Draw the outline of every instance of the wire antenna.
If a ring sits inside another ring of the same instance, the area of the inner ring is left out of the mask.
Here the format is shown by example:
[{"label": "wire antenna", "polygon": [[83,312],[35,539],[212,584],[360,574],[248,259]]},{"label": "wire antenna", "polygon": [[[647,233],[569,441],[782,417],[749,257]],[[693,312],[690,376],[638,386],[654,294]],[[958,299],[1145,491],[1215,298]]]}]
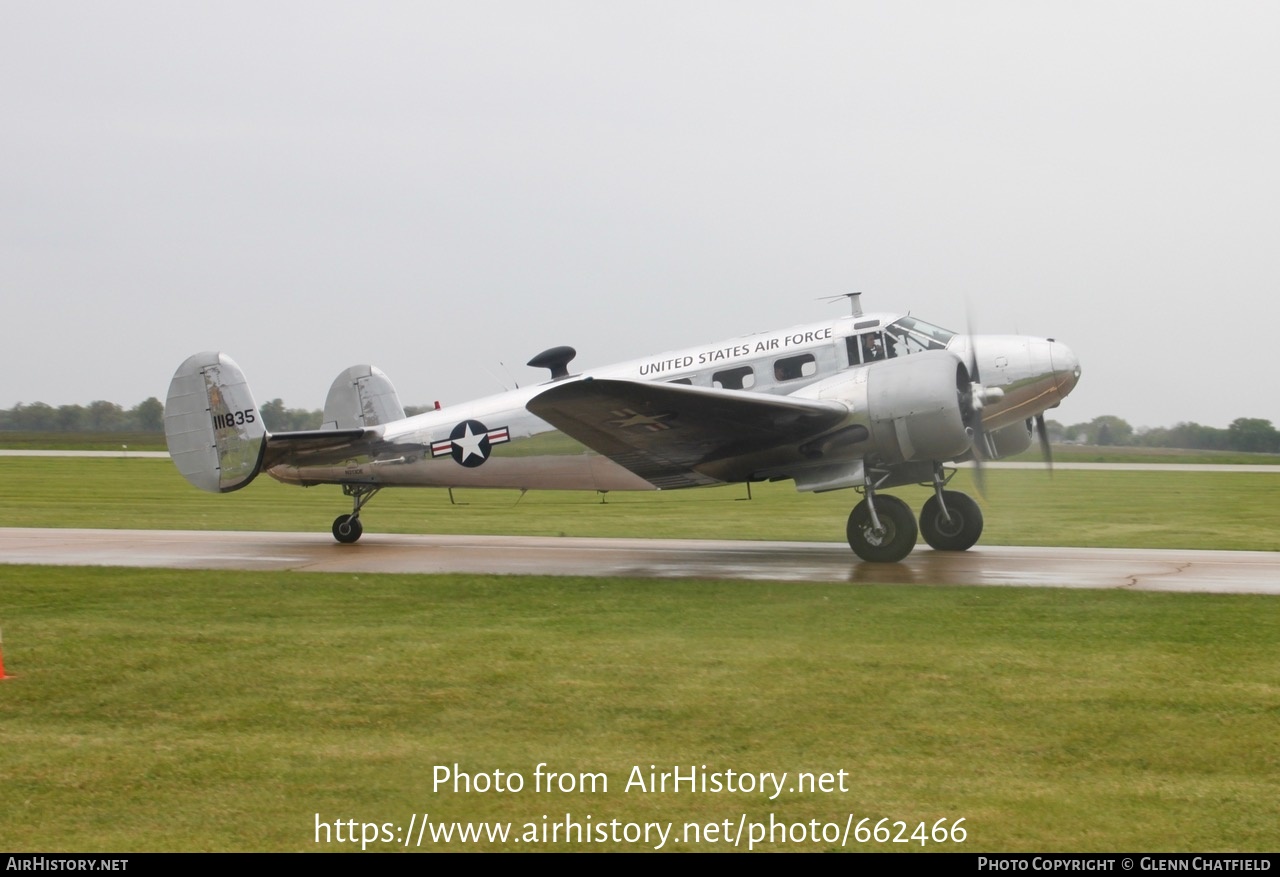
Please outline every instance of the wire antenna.
[{"label": "wire antenna", "polygon": [[819,300],[830,302],[838,301],[843,298],[849,300],[851,309],[851,316],[858,317],[864,314],[860,301],[861,291],[846,293],[830,296],[823,297]]}]

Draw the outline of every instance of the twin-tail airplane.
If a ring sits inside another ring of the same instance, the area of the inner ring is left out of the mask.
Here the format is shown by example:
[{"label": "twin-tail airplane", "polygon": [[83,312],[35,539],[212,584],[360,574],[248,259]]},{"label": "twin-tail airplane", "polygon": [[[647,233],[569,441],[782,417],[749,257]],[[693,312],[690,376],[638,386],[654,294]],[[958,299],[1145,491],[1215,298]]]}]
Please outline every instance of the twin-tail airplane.
[{"label": "twin-tail airplane", "polygon": [[[356,542],[364,531],[360,513],[384,486],[593,490],[663,490],[727,483],[792,480],[801,492],[852,488],[864,496],[848,516],[847,539],[854,552],[866,561],[897,562],[913,551],[919,533],[936,550],[962,551],[977,543],[983,528],[982,510],[967,494],[946,489],[957,463],[973,459],[981,488],[981,463],[1028,449],[1036,426],[1048,461],[1043,412],[1060,404],[1080,379],[1079,362],[1068,346],[1049,338],[962,335],[901,314],[864,313],[855,293],[850,316],[662,354],[571,375],[572,347],[551,347],[528,362],[551,373],[547,382],[407,417],[388,376],[372,365],[353,365],[332,382],[320,430],[269,433],[241,370],[226,354],[205,351],[186,359],[172,379],[164,412],[169,454],[186,480],[208,492],[229,492],[244,487],[263,471],[279,481],[304,486],[336,483],[352,501],[352,510],[333,521],[332,533],[340,543]],[[905,502],[884,490],[917,482],[934,487],[917,520]]]}]

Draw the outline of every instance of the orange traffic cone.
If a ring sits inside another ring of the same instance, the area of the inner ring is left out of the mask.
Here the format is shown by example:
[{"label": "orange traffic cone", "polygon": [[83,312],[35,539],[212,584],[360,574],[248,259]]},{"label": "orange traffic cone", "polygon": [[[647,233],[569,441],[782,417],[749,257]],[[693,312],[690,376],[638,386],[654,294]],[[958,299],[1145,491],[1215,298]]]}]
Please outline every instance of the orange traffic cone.
[{"label": "orange traffic cone", "polygon": [[0,633],[0,681],[1,681],[7,678],[15,678],[12,676],[6,675],[4,668],[3,657],[3,644],[2,633]]}]

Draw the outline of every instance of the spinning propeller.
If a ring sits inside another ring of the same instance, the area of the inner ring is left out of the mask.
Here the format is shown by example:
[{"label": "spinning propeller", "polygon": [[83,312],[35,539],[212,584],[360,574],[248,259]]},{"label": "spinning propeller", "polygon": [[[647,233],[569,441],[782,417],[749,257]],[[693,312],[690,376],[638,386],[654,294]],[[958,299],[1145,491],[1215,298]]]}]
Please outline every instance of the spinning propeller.
[{"label": "spinning propeller", "polygon": [[985,496],[985,474],[983,466],[983,459],[989,451],[986,434],[983,425],[982,411],[986,403],[1002,398],[1004,392],[998,388],[987,388],[982,385],[973,336],[971,330],[968,337],[968,361],[966,365],[968,381],[968,386],[962,389],[962,414],[965,425],[972,438],[971,450],[974,466],[974,477],[975,485],[979,493]]},{"label": "spinning propeller", "polygon": [[1034,420],[1035,428],[1039,436],[1041,451],[1047,468],[1051,477],[1053,471],[1052,452],[1045,422],[1044,412],[1036,413]]},{"label": "spinning propeller", "polygon": [[[979,493],[985,496],[985,475],[983,467],[983,458],[991,453],[992,447],[983,426],[982,411],[986,404],[998,401],[1004,396],[1004,391],[997,387],[987,387],[982,383],[976,351],[975,336],[969,319],[967,342],[968,358],[965,364],[969,382],[967,389],[962,388],[962,413],[965,425],[972,435],[972,456],[974,464],[974,481]],[[1034,415],[1034,428],[1038,434],[1042,456],[1049,471],[1052,475],[1052,454],[1043,411]],[[1028,418],[1027,427],[1031,430],[1033,420]]]}]

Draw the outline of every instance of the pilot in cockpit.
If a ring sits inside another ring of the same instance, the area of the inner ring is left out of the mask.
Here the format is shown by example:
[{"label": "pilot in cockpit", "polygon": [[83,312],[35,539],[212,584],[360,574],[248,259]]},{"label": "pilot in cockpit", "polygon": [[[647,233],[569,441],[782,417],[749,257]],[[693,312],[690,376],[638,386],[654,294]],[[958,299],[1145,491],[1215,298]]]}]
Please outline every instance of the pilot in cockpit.
[{"label": "pilot in cockpit", "polygon": [[870,362],[879,360],[884,358],[884,350],[878,333],[872,333],[862,337],[863,355],[863,362]]}]

